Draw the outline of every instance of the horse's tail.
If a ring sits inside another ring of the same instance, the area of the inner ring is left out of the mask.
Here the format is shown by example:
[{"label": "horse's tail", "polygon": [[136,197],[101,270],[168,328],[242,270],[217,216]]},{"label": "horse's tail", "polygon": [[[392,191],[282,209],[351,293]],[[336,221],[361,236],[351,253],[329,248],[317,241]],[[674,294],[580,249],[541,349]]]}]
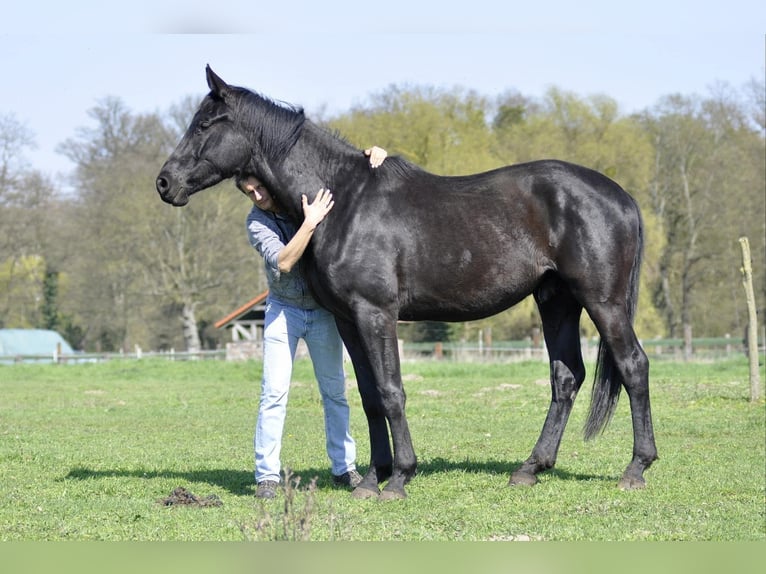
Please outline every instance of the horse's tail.
[{"label": "horse's tail", "polygon": [[[591,439],[604,430],[610,422],[616,408],[623,383],[623,379],[617,368],[610,349],[605,343],[602,336],[599,346],[589,413],[584,428],[584,435],[586,440]],[[640,212],[638,212],[638,222],[637,245],[633,263],[630,274],[628,290],[626,301],[628,317],[632,326],[634,320],[638,301],[639,282],[644,240],[644,232]]]}]

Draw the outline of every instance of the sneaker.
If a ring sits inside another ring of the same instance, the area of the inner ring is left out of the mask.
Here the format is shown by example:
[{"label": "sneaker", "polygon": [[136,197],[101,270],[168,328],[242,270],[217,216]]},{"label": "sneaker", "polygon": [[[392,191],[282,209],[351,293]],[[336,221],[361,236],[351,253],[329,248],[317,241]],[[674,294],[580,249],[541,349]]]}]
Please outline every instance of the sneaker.
[{"label": "sneaker", "polygon": [[266,480],[258,483],[255,495],[256,498],[268,499],[272,499],[276,497],[276,491],[278,486],[278,482],[274,481]]},{"label": "sneaker", "polygon": [[353,469],[346,472],[341,475],[333,475],[333,484],[336,486],[344,486],[349,487],[353,489],[361,482],[363,478],[357,470]]}]

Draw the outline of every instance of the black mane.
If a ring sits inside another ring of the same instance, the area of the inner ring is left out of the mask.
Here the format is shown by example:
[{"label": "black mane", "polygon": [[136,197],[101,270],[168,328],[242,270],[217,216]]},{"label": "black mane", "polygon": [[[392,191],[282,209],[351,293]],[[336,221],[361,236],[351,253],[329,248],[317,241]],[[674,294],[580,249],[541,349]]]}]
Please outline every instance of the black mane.
[{"label": "black mane", "polygon": [[277,102],[245,88],[232,88],[238,95],[239,104],[237,112],[243,124],[255,135],[264,156],[274,161],[278,161],[288,153],[299,139],[306,121],[306,117],[303,108],[282,102]]},{"label": "black mane", "polygon": [[[273,100],[263,95],[246,88],[232,88],[239,96],[239,104],[237,112],[243,123],[255,135],[264,156],[271,162],[279,162],[293,147],[304,132],[309,123],[315,128],[315,132],[323,135],[334,144],[327,151],[328,159],[336,159],[342,149],[357,150],[341,133],[312,122],[306,117],[303,107],[280,101]],[[396,177],[407,179],[424,171],[421,168],[398,156],[389,156],[378,172],[389,172]],[[322,158],[318,157],[317,164],[322,165]]]}]

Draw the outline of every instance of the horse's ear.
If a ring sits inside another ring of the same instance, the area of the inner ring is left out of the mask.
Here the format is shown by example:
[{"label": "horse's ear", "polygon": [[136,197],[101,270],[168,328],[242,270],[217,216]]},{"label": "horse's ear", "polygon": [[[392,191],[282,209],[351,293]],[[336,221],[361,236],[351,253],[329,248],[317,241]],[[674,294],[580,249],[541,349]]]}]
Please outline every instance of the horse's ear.
[{"label": "horse's ear", "polygon": [[206,67],[207,84],[214,95],[223,99],[229,90],[229,86],[217,75],[216,75],[208,64]]}]

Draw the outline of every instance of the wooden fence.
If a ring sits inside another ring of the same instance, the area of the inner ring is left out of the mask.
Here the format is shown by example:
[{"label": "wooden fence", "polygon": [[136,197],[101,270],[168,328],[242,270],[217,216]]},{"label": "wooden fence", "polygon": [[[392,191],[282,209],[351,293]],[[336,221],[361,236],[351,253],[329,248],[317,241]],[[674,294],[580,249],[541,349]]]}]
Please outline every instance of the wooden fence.
[{"label": "wooden fence", "polygon": [[[460,362],[483,361],[497,361],[548,360],[547,352],[543,344],[535,345],[529,340],[517,341],[494,342],[490,345],[463,342],[409,343],[400,341],[399,349],[402,360],[430,359]],[[205,350],[194,352],[165,351],[159,352],[143,352],[139,347],[132,353],[85,353],[63,354],[54,348],[49,355],[32,355],[0,356],[0,364],[29,363],[54,363],[67,364],[121,360],[160,359],[175,361],[202,360],[225,360],[227,356],[226,349]],[[712,360],[746,355],[746,348],[742,339],[727,336],[718,338],[699,338],[692,341],[692,360]],[[651,360],[684,360],[684,339],[654,339],[641,341]],[[581,345],[586,362],[595,360],[599,341],[583,339]],[[764,354],[764,337],[760,338],[758,347],[760,356]]]},{"label": "wooden fence", "polygon": [[51,363],[66,364],[91,363],[120,360],[135,360],[157,358],[173,361],[204,360],[214,359],[221,360],[225,359],[226,353],[225,349],[213,350],[203,350],[190,352],[166,351],[160,351],[144,352],[140,349],[136,349],[133,353],[114,352],[110,353],[92,353],[78,352],[71,354],[64,354],[54,349],[49,355],[26,355],[0,356],[0,364],[27,363]]},{"label": "wooden fence", "polygon": [[[484,345],[473,342],[409,343],[400,344],[400,355],[406,359],[429,358],[438,360],[469,361],[496,361],[541,360],[547,362],[548,356],[544,344],[534,345],[529,340],[521,341],[495,342],[490,345]],[[728,336],[716,338],[698,338],[692,340],[692,360],[711,360],[745,355],[746,347],[743,340]],[[663,339],[643,340],[642,345],[650,359],[684,360],[684,339]],[[586,361],[595,361],[598,348],[598,340],[581,339],[581,347]],[[758,346],[760,356],[764,354],[764,342],[762,337]]]}]

